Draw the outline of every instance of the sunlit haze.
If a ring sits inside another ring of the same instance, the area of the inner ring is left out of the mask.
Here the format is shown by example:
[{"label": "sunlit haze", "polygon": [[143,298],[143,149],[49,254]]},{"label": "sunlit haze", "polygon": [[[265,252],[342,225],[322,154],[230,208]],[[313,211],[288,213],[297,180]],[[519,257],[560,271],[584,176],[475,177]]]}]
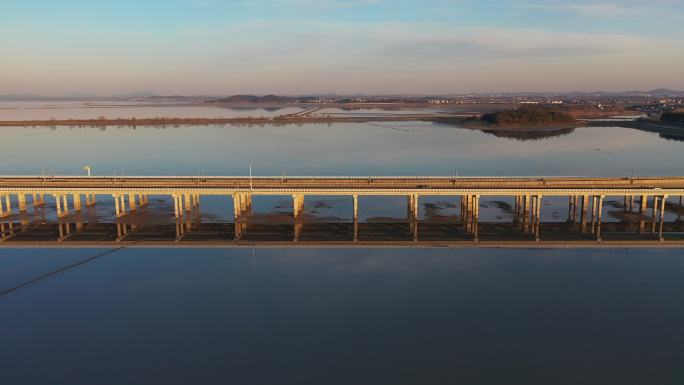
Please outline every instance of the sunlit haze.
[{"label": "sunlit haze", "polygon": [[323,93],[391,93],[430,94],[525,91],[618,91],[659,88],[684,89],[684,52],[682,48],[684,3],[676,0],[572,1],[368,0],[151,0],[89,1],[2,0],[0,15],[0,94],[27,93],[50,95],[85,93],[105,95],[145,90],[161,94],[208,94],[267,93],[290,94]]}]

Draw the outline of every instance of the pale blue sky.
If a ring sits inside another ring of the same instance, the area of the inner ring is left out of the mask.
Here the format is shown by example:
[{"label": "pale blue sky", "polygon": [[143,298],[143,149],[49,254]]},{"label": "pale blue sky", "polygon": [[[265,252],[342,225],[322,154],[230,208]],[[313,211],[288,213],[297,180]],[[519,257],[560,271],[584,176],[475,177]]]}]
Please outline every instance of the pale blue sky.
[{"label": "pale blue sky", "polygon": [[65,0],[0,0],[0,94],[13,93],[57,94],[75,92],[106,94],[145,90],[166,94],[301,93],[320,92],[357,93],[446,93],[516,91],[624,90],[666,87],[684,89],[684,0],[557,1],[463,0],[133,0],[105,1]]}]

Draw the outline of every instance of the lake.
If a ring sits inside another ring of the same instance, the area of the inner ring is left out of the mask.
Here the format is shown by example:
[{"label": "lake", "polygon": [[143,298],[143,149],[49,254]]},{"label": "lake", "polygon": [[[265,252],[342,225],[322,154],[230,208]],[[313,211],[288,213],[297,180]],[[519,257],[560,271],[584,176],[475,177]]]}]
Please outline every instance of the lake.
[{"label": "lake", "polygon": [[[332,384],[678,384],[684,382],[684,279],[684,262],[680,248],[591,248],[577,249],[309,247],[239,248],[0,248],[0,300],[0,379],[7,384],[189,384],[298,384],[309,383]],[[421,122],[387,122],[375,124],[153,127],[18,127],[3,128],[0,174],[83,174],[82,167],[88,163],[97,175],[248,175],[250,164],[255,175],[429,175],[502,176],[529,175],[565,176],[682,175],[684,142],[669,140],[656,134],[618,127],[580,128],[545,137],[495,135],[452,126]],[[348,222],[350,202],[343,198],[318,197],[307,202],[306,211],[309,221]],[[379,218],[406,216],[405,200],[381,197],[361,199],[361,222],[372,223]],[[229,224],[233,210],[228,196],[202,199],[199,222]],[[255,201],[255,217],[290,216],[290,202],[282,197]],[[428,222],[437,214],[455,215],[453,207],[441,198],[425,197],[419,218]],[[165,197],[154,197],[145,220],[172,224],[172,205]],[[545,199],[543,221],[563,224],[567,219],[567,200]],[[483,222],[510,222],[505,206],[494,199],[483,201]],[[86,222],[114,223],[111,197],[101,197]],[[605,222],[620,223],[621,199],[613,198]],[[669,208],[665,220],[674,225],[682,225],[678,211]],[[50,201],[44,213],[46,223],[56,222]]]}]

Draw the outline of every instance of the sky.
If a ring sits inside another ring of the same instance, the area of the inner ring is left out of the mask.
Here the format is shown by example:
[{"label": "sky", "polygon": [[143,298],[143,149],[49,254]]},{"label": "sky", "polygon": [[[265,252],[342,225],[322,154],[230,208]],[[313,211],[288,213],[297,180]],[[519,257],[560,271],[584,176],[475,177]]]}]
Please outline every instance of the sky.
[{"label": "sky", "polygon": [[476,92],[542,91],[546,92],[647,90],[662,87],[684,90],[684,0],[564,0],[119,0],[0,0],[0,94],[26,94],[58,95],[71,93],[118,94],[144,90],[166,95],[175,94],[193,95],[342,93],[403,94],[454,94]]}]

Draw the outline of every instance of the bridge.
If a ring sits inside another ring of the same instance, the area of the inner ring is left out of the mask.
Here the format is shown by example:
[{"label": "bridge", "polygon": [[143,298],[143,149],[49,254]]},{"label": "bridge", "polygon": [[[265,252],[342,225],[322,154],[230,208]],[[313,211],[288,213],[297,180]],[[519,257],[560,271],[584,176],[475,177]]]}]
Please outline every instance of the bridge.
[{"label": "bridge", "polygon": [[[354,240],[358,239],[359,196],[406,196],[407,220],[415,240],[419,239],[418,233],[419,201],[424,196],[454,196],[460,199],[459,221],[475,241],[479,240],[480,198],[484,196],[511,197],[514,202],[513,209],[523,231],[534,235],[538,241],[543,197],[568,197],[568,219],[579,224],[581,231],[593,234],[600,241],[604,201],[607,196],[624,198],[624,210],[639,216],[643,233],[646,223],[652,224],[650,231],[657,232],[662,242],[665,209],[669,204],[681,209],[684,192],[684,177],[639,177],[607,178],[567,177],[428,177],[424,176],[390,177],[383,176],[355,177],[314,177],[282,176],[276,177],[180,176],[0,176],[0,218],[10,217],[15,211],[13,202],[20,213],[25,212],[29,206],[38,207],[46,204],[45,198],[54,200],[56,218],[61,219],[95,204],[104,197],[113,200],[113,210],[117,218],[123,218],[149,202],[149,196],[166,196],[172,199],[174,207],[173,213],[180,227],[179,234],[184,234],[183,227],[190,212],[199,207],[202,196],[226,196],[232,199],[235,239],[241,239],[247,225],[243,218],[251,212],[253,196],[291,196],[296,240],[301,227],[297,228],[306,198],[313,196],[350,196],[353,210]],[[678,198],[678,203],[672,203],[671,198]]]}]

